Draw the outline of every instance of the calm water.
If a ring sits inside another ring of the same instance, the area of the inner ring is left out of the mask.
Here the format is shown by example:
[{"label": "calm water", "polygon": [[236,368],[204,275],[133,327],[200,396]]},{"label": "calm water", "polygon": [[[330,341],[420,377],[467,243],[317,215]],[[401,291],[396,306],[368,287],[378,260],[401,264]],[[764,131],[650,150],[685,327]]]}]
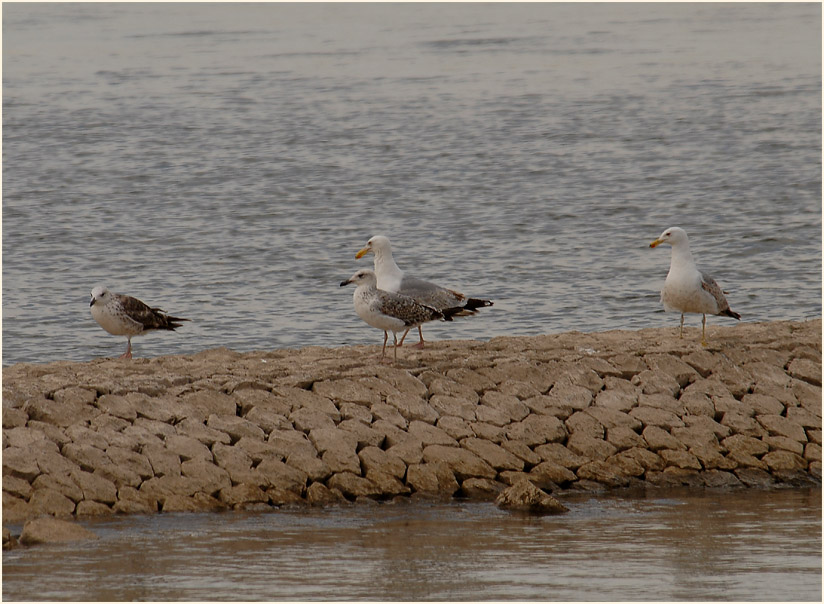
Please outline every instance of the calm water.
[{"label": "calm water", "polygon": [[524,517],[503,512],[490,503],[402,504],[251,514],[163,515],[125,518],[83,523],[101,538],[83,545],[45,546],[3,552],[3,600],[121,600],[469,600],[628,600],[821,601],[821,491],[799,490],[723,493],[666,492],[645,496],[577,496],[564,499],[571,513],[549,517]]},{"label": "calm water", "polygon": [[667,226],[680,225],[690,233],[699,264],[717,278],[746,322],[821,317],[821,6],[817,4],[447,4],[409,5],[67,4],[11,3],[3,6],[3,364],[120,355],[126,342],[103,333],[88,313],[91,287],[101,283],[193,320],[175,334],[155,334],[136,341],[137,356],[195,352],[220,345],[242,350],[380,342],[380,333],[360,322],[340,281],[372,261],[353,257],[371,235],[382,233],[393,239],[398,265],[417,275],[496,301],[477,318],[426,328],[432,340],[677,325],[677,317],[663,314],[657,295],[669,266],[669,250],[646,248]]}]

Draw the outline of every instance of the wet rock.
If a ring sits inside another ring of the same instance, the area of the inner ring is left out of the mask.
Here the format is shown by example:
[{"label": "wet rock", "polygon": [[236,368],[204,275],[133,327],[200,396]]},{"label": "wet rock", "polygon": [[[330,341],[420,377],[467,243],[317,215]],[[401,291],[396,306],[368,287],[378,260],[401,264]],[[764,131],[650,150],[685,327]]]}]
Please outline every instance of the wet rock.
[{"label": "wet rock", "polygon": [[528,480],[523,480],[503,491],[496,499],[496,505],[503,509],[534,514],[559,514],[569,512],[567,508],[551,496],[539,489]]},{"label": "wet rock", "polygon": [[628,485],[629,481],[627,476],[622,473],[616,466],[605,461],[592,461],[581,466],[576,472],[579,479],[584,480],[589,480],[604,484],[611,487],[622,487]]},{"label": "wet rock", "polygon": [[766,488],[772,486],[775,482],[774,478],[766,471],[760,468],[748,467],[743,467],[735,470],[735,474],[744,485],[751,487]]},{"label": "wet rock", "polygon": [[42,544],[89,540],[99,539],[97,535],[76,523],[54,518],[37,518],[29,521],[24,525],[20,538],[20,543],[28,546]]},{"label": "wet rock", "polygon": [[493,480],[482,478],[469,478],[461,483],[460,494],[466,498],[484,501],[490,501],[495,500],[500,493],[506,488],[506,485]]},{"label": "wet rock", "polygon": [[744,486],[739,478],[734,473],[712,469],[703,473],[702,478],[706,487],[711,488],[731,488]]}]

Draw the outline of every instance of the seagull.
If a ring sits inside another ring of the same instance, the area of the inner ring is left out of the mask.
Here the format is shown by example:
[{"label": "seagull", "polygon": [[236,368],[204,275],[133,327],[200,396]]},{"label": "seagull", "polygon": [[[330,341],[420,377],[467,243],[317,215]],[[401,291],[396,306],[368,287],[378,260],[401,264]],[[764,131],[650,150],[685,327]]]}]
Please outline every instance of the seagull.
[{"label": "seagull", "polygon": [[381,359],[385,358],[385,349],[389,331],[393,331],[394,345],[394,358],[397,363],[397,349],[398,345],[397,332],[404,329],[408,330],[425,322],[437,319],[451,321],[451,317],[462,309],[452,308],[443,311],[420,303],[408,296],[378,289],[376,273],[368,269],[361,269],[348,279],[341,282],[340,287],[355,283],[356,287],[353,296],[354,308],[359,317],[369,325],[384,331],[384,339]]},{"label": "seagull", "polygon": [[126,336],[128,343],[126,351],[120,358],[132,358],[131,345],[131,338],[140,335],[156,330],[168,330],[172,331],[181,326],[180,321],[188,321],[189,319],[174,317],[167,314],[159,308],[152,308],[134,297],[110,292],[106,287],[98,286],[91,291],[90,311],[93,317],[103,329],[113,335],[119,335]]},{"label": "seagull", "polygon": [[[477,309],[494,305],[490,300],[468,297],[463,294],[405,274],[397,265],[393,259],[390,241],[386,236],[376,235],[369,239],[365,247],[358,251],[355,256],[358,260],[371,251],[375,255],[374,266],[377,279],[377,287],[382,290],[398,293],[412,297],[419,303],[444,311],[449,309],[460,308],[453,316],[465,316],[477,313]],[[420,325],[418,325],[420,340],[414,347],[424,348],[424,341]],[[398,344],[402,345],[409,330],[408,328]]]},{"label": "seagull", "polygon": [[702,345],[706,347],[705,330],[707,314],[728,316],[740,320],[740,315],[731,310],[724,293],[712,277],[698,270],[690,250],[687,233],[679,227],[672,227],[667,229],[656,239],[650,243],[649,247],[654,248],[661,244],[666,243],[672,245],[671,266],[661,293],[661,301],[666,311],[675,311],[681,313],[679,337],[683,338],[684,313],[702,313]]}]

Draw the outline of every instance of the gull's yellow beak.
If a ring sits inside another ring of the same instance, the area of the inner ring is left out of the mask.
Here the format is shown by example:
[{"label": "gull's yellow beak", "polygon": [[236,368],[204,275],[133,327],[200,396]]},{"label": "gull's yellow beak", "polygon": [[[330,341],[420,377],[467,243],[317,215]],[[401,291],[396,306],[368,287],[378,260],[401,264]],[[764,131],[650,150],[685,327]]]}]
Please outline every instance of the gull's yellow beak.
[{"label": "gull's yellow beak", "polygon": [[658,246],[658,245],[662,243],[662,240],[658,239],[652,241],[649,245],[650,248],[654,248]]},{"label": "gull's yellow beak", "polygon": [[368,246],[363,248],[356,253],[355,258],[358,259],[362,258],[362,257],[371,250]]}]

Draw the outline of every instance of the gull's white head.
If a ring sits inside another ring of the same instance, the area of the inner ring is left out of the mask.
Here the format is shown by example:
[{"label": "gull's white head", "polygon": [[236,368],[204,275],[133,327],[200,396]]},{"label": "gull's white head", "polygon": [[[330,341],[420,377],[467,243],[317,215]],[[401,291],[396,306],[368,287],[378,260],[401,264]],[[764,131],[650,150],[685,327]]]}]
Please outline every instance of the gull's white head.
[{"label": "gull's white head", "polygon": [[663,232],[659,237],[650,243],[649,247],[654,248],[661,244],[666,243],[674,246],[688,242],[688,237],[686,232],[679,227],[670,227]]},{"label": "gull's white head", "polygon": [[108,299],[110,295],[109,291],[106,287],[102,286],[95,286],[91,291],[91,297],[90,306],[94,306],[98,302],[105,303]]},{"label": "gull's white head", "polygon": [[355,284],[356,286],[367,285],[377,286],[377,279],[374,271],[369,269],[360,269],[347,280],[340,282],[341,287],[351,284]]},{"label": "gull's white head", "polygon": [[391,253],[391,245],[389,240],[386,236],[380,235],[376,235],[369,239],[365,247],[358,251],[355,257],[359,259],[369,252],[373,252],[376,255],[385,252]]}]

